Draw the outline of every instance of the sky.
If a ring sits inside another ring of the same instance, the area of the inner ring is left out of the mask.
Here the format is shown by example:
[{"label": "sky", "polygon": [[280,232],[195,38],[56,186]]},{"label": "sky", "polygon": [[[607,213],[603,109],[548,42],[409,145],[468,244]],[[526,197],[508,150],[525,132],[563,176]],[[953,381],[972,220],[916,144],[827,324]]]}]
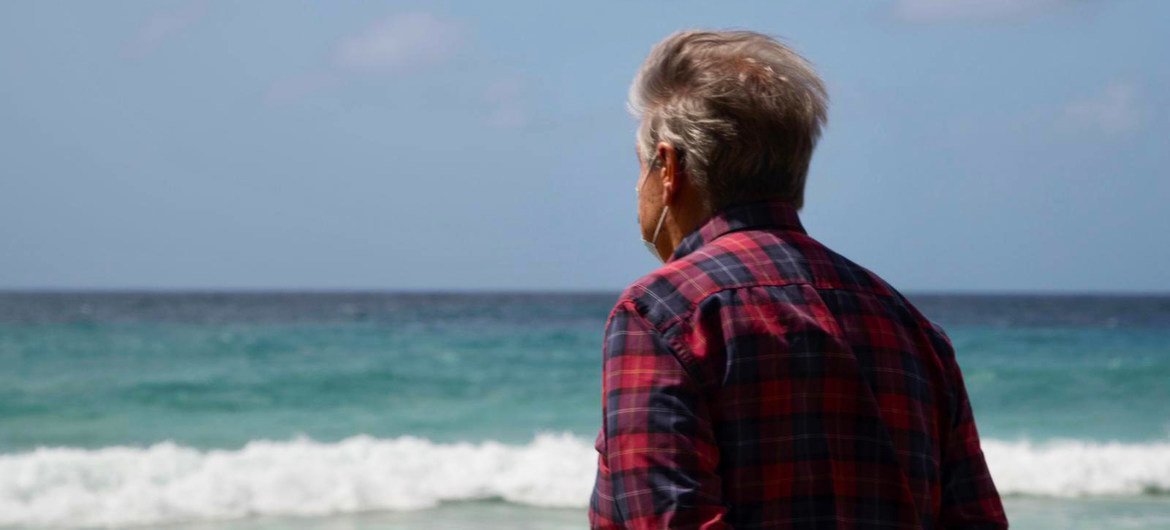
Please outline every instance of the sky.
[{"label": "sky", "polygon": [[828,126],[813,158],[802,219],[810,235],[906,291],[1081,292],[1170,292],[1170,60],[1170,1],[900,0],[885,2],[563,2],[500,0],[490,2],[248,1],[33,2],[0,2],[0,289],[163,289],[618,290],[657,266],[640,243],[633,188],[640,170],[634,153],[635,120],[625,110],[629,82],[652,45],[679,28],[744,28],[775,35],[807,57],[826,81],[831,97]]}]

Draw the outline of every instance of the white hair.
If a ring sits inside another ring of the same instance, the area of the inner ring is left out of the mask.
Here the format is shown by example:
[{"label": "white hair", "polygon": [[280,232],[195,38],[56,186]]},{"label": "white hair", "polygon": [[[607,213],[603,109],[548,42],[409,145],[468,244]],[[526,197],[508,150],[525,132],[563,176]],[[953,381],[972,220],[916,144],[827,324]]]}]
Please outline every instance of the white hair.
[{"label": "white hair", "polygon": [[641,122],[637,135],[639,155],[646,161],[659,141],[669,143],[679,152],[682,168],[693,184],[703,192],[706,207],[713,211],[735,204],[768,198],[782,198],[797,208],[803,207],[804,188],[811,156],[827,118],[827,94],[823,83],[809,63],[794,51],[766,35],[749,31],[677,31],[653,47],[630,88],[628,108]]}]

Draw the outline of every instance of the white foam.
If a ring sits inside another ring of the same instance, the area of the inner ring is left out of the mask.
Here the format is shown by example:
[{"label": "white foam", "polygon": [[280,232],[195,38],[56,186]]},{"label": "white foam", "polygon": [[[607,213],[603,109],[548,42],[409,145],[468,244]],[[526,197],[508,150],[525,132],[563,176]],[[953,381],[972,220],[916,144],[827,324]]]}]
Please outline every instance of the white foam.
[{"label": "white foam", "polygon": [[566,434],[540,434],[528,445],[512,446],[494,442],[438,444],[414,436],[383,440],[359,435],[333,444],[303,439],[281,442],[255,441],[238,450],[201,451],[165,442],[146,448],[114,447],[92,450],[45,448],[21,454],[0,455],[0,525],[80,525],[113,526],[237,518],[254,515],[315,515],[426,508],[443,501],[500,497],[514,503],[555,507],[582,507],[589,496],[597,460],[591,442]]},{"label": "white foam", "polygon": [[[241,449],[201,451],[167,442],[144,448],[114,447],[93,450],[50,448],[0,456],[0,525],[69,526],[118,526],[236,518],[257,515],[300,516],[427,508],[444,501],[496,498],[519,504],[582,509],[586,506],[594,478],[596,457],[591,441],[567,434],[545,433],[525,445],[507,445],[495,442],[441,444],[410,436],[384,440],[361,435],[331,444],[305,439],[251,442]],[[982,444],[1001,494],[1057,496],[1138,495],[1152,491],[1170,491],[1170,442],[1133,444],[1062,441],[1044,443],[986,440]]]},{"label": "white foam", "polygon": [[1067,497],[1117,495],[1135,495],[1170,492],[1170,442],[1159,442],[1128,444],[1116,442],[1089,442],[1077,440],[1062,440],[1040,443],[1025,441],[1004,441],[985,439],[981,443],[994,481],[1001,494]]}]

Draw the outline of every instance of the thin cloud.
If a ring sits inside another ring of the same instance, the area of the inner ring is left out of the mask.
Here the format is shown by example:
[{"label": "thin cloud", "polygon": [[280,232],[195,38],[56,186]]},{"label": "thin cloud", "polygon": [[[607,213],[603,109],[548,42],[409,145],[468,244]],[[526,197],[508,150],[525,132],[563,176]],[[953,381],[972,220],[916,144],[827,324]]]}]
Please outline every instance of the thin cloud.
[{"label": "thin cloud", "polygon": [[453,56],[462,43],[462,32],[458,25],[425,12],[417,12],[390,16],[374,24],[361,33],[343,40],[339,45],[334,56],[334,65],[343,69],[365,72],[379,72],[396,71],[445,62]]},{"label": "thin cloud", "polygon": [[1070,0],[898,0],[893,6],[893,11],[896,17],[907,22],[926,23],[957,21],[993,21],[1014,19],[1034,15],[1062,5],[1072,3]]},{"label": "thin cloud", "polygon": [[1075,129],[1082,130],[1092,130],[1109,135],[1115,135],[1138,130],[1144,121],[1137,88],[1133,84],[1119,81],[1108,85],[1098,95],[1070,102],[1065,108],[1064,121]]},{"label": "thin cloud", "polygon": [[460,25],[424,12],[413,12],[388,16],[353,34],[340,39],[334,47],[331,61],[312,71],[277,81],[270,86],[263,99],[270,104],[286,104],[295,102],[318,92],[342,85],[354,76],[403,72],[441,64],[451,60],[462,46],[465,39]]},{"label": "thin cloud", "polygon": [[146,20],[140,28],[137,34],[127,46],[127,53],[133,57],[142,57],[156,50],[162,43],[179,34],[202,19],[206,15],[206,1],[193,1],[181,5],[175,9],[155,13]]}]

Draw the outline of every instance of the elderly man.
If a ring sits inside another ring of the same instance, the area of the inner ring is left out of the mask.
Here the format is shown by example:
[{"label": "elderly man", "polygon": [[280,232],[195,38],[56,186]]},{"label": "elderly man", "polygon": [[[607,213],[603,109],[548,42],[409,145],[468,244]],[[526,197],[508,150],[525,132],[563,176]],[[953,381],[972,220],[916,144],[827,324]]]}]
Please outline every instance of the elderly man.
[{"label": "elderly man", "polygon": [[962,376],[948,337],[884,280],[809,237],[798,218],[812,152],[826,118],[826,89],[809,64],[790,49],[758,33],[689,31],[671,35],[652,50],[631,87],[630,108],[641,120],[636,143],[642,171],[636,186],[642,237],[663,266],[632,284],[621,295],[607,323],[603,358],[603,425],[597,437],[598,471],[588,514],[592,528],[669,528],[996,529],[1008,527],[1001,501],[987,469]]}]

